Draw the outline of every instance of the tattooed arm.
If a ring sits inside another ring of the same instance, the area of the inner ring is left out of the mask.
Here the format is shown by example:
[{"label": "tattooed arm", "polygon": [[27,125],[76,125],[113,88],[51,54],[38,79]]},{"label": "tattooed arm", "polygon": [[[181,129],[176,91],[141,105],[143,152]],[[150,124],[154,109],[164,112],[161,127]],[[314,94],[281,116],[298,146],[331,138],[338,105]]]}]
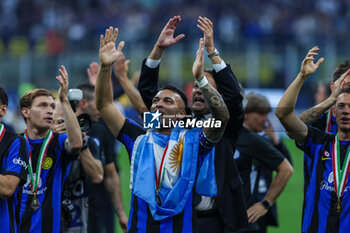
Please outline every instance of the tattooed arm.
[{"label": "tattooed arm", "polygon": [[349,69],[348,71],[341,75],[339,79],[338,79],[334,82],[331,83],[331,87],[332,91],[331,95],[324,101],[317,105],[309,109],[302,113],[298,116],[305,124],[309,124],[310,125],[312,124],[320,118],[322,114],[323,114],[334,105],[339,94],[341,89],[344,88],[345,83],[343,81],[350,73]]},{"label": "tattooed arm", "polygon": [[204,69],[203,46],[203,39],[201,38],[199,42],[199,48],[196,55],[196,59],[193,65],[193,73],[197,82],[194,88],[200,88],[201,91],[211,113],[213,119],[221,121],[221,126],[216,128],[208,127],[210,128],[204,128],[204,133],[206,136],[206,138],[212,141],[219,141],[224,132],[229,118],[229,113],[227,108],[221,96],[213,86],[209,83],[204,81],[206,79],[204,75]]},{"label": "tattooed arm", "polygon": [[331,95],[329,98],[317,105],[305,111],[298,116],[298,118],[304,122],[306,124],[311,125],[317,121],[327,110],[335,104],[336,97],[335,100]]}]

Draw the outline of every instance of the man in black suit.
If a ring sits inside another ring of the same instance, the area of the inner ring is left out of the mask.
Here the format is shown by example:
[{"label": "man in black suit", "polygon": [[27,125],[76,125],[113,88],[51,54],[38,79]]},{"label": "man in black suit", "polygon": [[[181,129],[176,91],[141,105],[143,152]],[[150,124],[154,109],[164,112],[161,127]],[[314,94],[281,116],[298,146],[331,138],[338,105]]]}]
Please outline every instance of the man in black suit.
[{"label": "man in black suit", "polygon": [[[222,95],[230,114],[230,119],[223,137],[218,143],[215,149],[215,171],[217,187],[217,195],[215,198],[196,196],[198,204],[196,207],[199,229],[201,233],[208,232],[213,233],[217,232],[234,231],[247,225],[246,207],[243,194],[243,184],[233,157],[235,150],[237,138],[241,129],[244,117],[242,105],[242,98],[239,85],[230,67],[220,58],[219,53],[214,47],[213,32],[213,24],[207,17],[199,17],[197,27],[203,31],[204,37],[204,45],[210,59],[214,67],[213,71],[205,72],[205,76],[208,80]],[[174,16],[167,24],[162,31],[151,53],[147,59],[143,61],[140,80],[138,88],[147,107],[149,110],[154,95],[158,89],[158,79],[160,59],[165,48],[172,46],[185,36],[181,34],[174,38],[174,32],[177,25],[181,20],[180,16]],[[197,119],[210,118],[209,109],[198,86],[196,84],[192,91],[191,109],[193,114]]]}]

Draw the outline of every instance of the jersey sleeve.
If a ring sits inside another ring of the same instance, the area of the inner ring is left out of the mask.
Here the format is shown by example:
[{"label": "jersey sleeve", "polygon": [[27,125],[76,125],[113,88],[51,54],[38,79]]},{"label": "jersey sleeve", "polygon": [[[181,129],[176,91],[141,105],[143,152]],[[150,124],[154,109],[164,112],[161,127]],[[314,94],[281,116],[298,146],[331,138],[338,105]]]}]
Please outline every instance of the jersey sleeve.
[{"label": "jersey sleeve", "polygon": [[23,181],[21,182],[25,182],[27,178],[28,168],[29,147],[28,142],[23,138],[19,138],[18,136],[13,142],[10,147],[8,155],[6,159],[6,163],[3,175],[13,175],[18,177]]},{"label": "jersey sleeve", "polygon": [[322,114],[319,119],[315,121],[315,122],[310,125],[313,127],[319,129],[323,131],[326,130],[327,117],[327,113],[323,114]]},{"label": "jersey sleeve", "polygon": [[78,158],[79,154],[80,153],[73,154],[68,151],[65,144],[68,137],[66,133],[61,133],[63,134],[58,134],[58,146],[60,151],[61,149],[62,154],[59,156],[62,156],[66,167],[70,162]]},{"label": "jersey sleeve", "polygon": [[308,133],[303,144],[300,144],[296,143],[296,146],[300,149],[305,152],[307,156],[312,157],[314,157],[315,154],[326,141],[328,137],[335,137],[333,136],[335,135],[326,133],[318,129],[311,126],[308,126]]},{"label": "jersey sleeve", "polygon": [[136,123],[128,119],[126,119],[122,128],[119,133],[118,138],[118,140],[124,144],[129,154],[130,157],[135,141],[137,137],[143,134],[146,134],[146,130]]},{"label": "jersey sleeve", "polygon": [[239,149],[244,150],[246,154],[250,156],[251,158],[256,160],[262,164],[270,170],[277,170],[278,166],[281,164],[284,159],[284,155],[262,136],[258,135],[251,133],[253,134],[249,134],[250,139],[250,143],[249,144],[245,144],[244,148]]}]

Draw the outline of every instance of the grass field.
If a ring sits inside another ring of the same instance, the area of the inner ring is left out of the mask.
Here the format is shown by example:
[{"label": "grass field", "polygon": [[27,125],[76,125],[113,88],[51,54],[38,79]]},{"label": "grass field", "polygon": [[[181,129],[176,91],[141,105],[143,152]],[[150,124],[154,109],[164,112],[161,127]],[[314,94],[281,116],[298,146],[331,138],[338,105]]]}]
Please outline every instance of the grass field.
[{"label": "grass field", "polygon": [[[303,184],[303,153],[295,147],[294,141],[289,140],[284,140],[291,154],[293,161],[294,173],[286,187],[284,191],[279,198],[277,202],[278,208],[279,223],[279,227],[270,227],[268,231],[270,233],[291,233],[300,232],[301,226],[301,212],[302,206]],[[128,186],[129,184],[129,171],[130,167],[127,154],[125,149],[123,147],[122,153],[118,157],[118,163],[120,170],[120,176],[121,180],[123,201],[126,212],[128,216],[129,211],[130,199],[131,192]],[[118,224],[117,225],[117,232],[120,233],[122,232]]]}]

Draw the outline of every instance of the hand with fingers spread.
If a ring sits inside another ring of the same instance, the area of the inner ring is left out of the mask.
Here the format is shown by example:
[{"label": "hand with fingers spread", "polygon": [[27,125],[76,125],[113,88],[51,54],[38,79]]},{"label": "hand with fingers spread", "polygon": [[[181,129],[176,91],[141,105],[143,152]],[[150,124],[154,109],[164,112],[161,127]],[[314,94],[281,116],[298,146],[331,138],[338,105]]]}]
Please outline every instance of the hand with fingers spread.
[{"label": "hand with fingers spread", "polygon": [[313,57],[318,55],[319,48],[316,46],[309,50],[309,51],[302,63],[300,72],[302,77],[305,78],[306,78],[312,74],[315,73],[319,66],[324,60],[324,58],[322,57],[315,63],[314,64],[315,58]]},{"label": "hand with fingers spread", "polygon": [[203,38],[200,38],[199,43],[199,47],[196,53],[196,59],[194,63],[193,64],[192,71],[194,76],[197,81],[201,80],[204,74],[204,68],[203,47]]},{"label": "hand with fingers spread", "polygon": [[69,85],[68,74],[65,67],[62,64],[61,67],[59,70],[60,75],[58,76],[56,76],[56,78],[58,81],[60,85],[59,92],[59,98],[61,102],[68,101],[68,89]]},{"label": "hand with fingers spread", "polygon": [[114,73],[115,75],[119,80],[123,78],[127,78],[127,76],[130,60],[125,60],[125,57],[123,53],[122,52],[118,60],[114,63],[113,67],[114,69]]},{"label": "hand with fingers spread", "polygon": [[181,17],[179,16],[174,16],[174,17],[170,19],[163,29],[156,43],[156,46],[159,48],[164,49],[169,47],[173,45],[183,38],[186,36],[183,34],[181,34],[174,38],[174,33],[176,28],[178,24],[181,20]]},{"label": "hand with fingers spread", "polygon": [[213,31],[213,24],[208,18],[199,16],[198,20],[196,21],[198,22],[197,27],[202,30],[204,37],[204,46],[208,54],[212,53],[213,52],[215,48],[214,44]]},{"label": "hand with fingers spread", "polygon": [[120,55],[125,43],[124,41],[121,41],[118,46],[118,48],[116,48],[115,44],[117,39],[118,33],[118,28],[113,29],[113,27],[109,27],[111,28],[106,29],[105,36],[101,35],[100,38],[100,45],[99,56],[101,64],[102,65],[107,66],[111,65],[117,60]]},{"label": "hand with fingers spread", "polygon": [[345,87],[347,84],[348,83],[344,82],[345,79],[350,78],[350,70],[349,68],[346,72],[341,75],[339,79],[332,83],[333,86],[331,96],[334,100],[334,102],[340,93],[341,89]]},{"label": "hand with fingers spread", "polygon": [[88,68],[87,69],[88,78],[91,85],[95,86],[98,73],[99,66],[97,62],[91,62]]}]

